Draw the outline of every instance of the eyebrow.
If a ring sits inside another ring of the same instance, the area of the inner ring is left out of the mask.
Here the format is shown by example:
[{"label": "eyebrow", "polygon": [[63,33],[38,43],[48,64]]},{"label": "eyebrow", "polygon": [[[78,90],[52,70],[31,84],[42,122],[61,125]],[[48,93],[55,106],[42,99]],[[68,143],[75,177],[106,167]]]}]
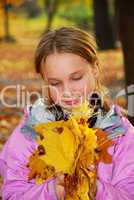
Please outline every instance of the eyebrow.
[{"label": "eyebrow", "polygon": [[[83,69],[80,70],[72,73],[68,76],[71,76],[81,72]],[[54,78],[50,78],[52,77],[48,78],[49,82],[51,80],[56,80],[56,81],[60,79]]]}]

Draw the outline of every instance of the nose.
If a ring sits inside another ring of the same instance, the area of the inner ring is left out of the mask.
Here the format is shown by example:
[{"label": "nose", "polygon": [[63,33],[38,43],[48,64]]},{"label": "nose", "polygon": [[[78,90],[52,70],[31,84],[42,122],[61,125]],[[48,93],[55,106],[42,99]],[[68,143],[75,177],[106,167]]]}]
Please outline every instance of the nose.
[{"label": "nose", "polygon": [[64,91],[62,96],[65,98],[67,98],[71,97],[71,93],[68,91]]},{"label": "nose", "polygon": [[70,84],[66,83],[63,85],[63,90],[62,95],[65,99],[66,98],[72,97],[72,88]]}]

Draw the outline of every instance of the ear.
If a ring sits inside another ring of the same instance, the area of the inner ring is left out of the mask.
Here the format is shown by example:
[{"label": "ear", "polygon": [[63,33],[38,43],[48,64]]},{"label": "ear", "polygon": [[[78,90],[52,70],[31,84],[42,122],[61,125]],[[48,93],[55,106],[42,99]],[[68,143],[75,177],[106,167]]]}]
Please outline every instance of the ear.
[{"label": "ear", "polygon": [[92,67],[92,69],[91,69],[95,79],[97,79],[99,76],[99,62],[97,61],[95,61],[94,65]]}]

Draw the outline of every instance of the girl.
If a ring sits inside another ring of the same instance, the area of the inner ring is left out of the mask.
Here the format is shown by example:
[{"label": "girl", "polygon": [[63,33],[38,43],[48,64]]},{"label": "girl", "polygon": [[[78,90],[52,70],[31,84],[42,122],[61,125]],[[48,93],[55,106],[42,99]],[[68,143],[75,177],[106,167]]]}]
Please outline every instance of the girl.
[{"label": "girl", "polygon": [[[4,179],[2,190],[2,194],[3,200],[38,200],[59,200],[64,199],[65,195],[64,184],[64,175],[59,175],[56,179],[51,179],[40,185],[36,185],[34,179],[28,181],[27,176],[29,170],[26,165],[29,157],[36,148],[37,146],[35,139],[36,134],[31,130],[29,125],[32,124],[54,120],[66,119],[73,106],[77,106],[82,101],[86,99],[94,106],[94,116],[89,119],[90,123],[90,127],[95,127],[100,128],[107,132],[109,138],[115,142],[109,149],[109,152],[112,156],[112,163],[109,164],[99,163],[97,169],[97,191],[94,199],[99,200],[134,200],[134,158],[133,154],[134,150],[134,128],[123,115],[120,108],[118,106],[106,103],[105,91],[100,82],[100,76],[99,63],[96,51],[96,45],[92,36],[86,32],[76,28],[63,27],[46,33],[44,33],[37,47],[35,58],[35,64],[37,73],[40,73],[44,80],[47,87],[47,94],[42,98],[37,100],[33,106],[27,107],[24,111],[24,116],[21,122],[16,128],[6,143],[0,155],[0,173]],[[50,108],[46,110],[46,104]]]}]

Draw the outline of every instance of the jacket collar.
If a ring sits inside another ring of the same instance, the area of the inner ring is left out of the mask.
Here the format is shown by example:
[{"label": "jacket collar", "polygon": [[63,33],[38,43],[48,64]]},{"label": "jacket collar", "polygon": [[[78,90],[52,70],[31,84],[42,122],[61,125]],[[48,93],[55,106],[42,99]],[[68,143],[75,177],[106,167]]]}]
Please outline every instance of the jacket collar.
[{"label": "jacket collar", "polygon": [[112,139],[119,136],[124,134],[125,132],[125,128],[124,128],[122,119],[123,115],[122,115],[120,107],[116,105],[112,105],[109,111],[104,115],[103,115],[101,110],[99,110],[96,123],[95,122],[94,128],[99,128],[107,132],[108,133],[108,137],[111,139]]},{"label": "jacket collar", "polygon": [[[112,139],[119,136],[124,134],[125,130],[123,126],[122,119],[123,116],[122,115],[120,109],[120,107],[115,105],[112,105],[109,111],[105,114],[104,115],[102,111],[100,108],[97,114],[97,120],[93,128],[99,128],[107,132],[108,134],[108,138],[111,139]],[[29,132],[30,136],[32,134],[33,137],[36,137],[36,134],[32,128],[32,125],[39,123],[44,123],[50,121],[55,121],[55,117],[53,113],[52,113],[48,110],[46,110],[46,106],[44,101],[43,98],[39,98],[33,105],[34,106],[29,107],[29,115],[25,125],[22,128],[22,132],[26,134],[27,133]]]}]

